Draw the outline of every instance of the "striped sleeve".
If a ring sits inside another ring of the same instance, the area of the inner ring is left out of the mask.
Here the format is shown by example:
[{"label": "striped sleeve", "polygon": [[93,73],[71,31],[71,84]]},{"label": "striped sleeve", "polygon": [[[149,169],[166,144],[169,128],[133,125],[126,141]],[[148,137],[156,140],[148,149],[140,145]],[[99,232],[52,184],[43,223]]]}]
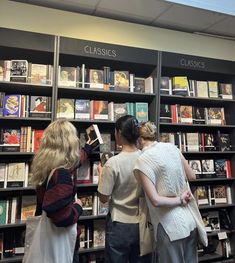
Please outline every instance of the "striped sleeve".
[{"label": "striped sleeve", "polygon": [[74,188],[74,184],[69,170],[62,168],[55,170],[50,180],[43,199],[42,209],[46,212],[48,216],[56,226],[61,227],[65,227],[77,223],[79,217],[82,213],[82,207],[74,202],[74,195],[75,193]]}]

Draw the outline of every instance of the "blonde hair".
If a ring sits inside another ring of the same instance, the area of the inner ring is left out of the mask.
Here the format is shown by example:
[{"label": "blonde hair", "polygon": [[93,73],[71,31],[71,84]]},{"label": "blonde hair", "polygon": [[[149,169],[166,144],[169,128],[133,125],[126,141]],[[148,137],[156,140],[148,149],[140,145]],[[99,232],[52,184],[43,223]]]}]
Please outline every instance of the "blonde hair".
[{"label": "blonde hair", "polygon": [[33,160],[31,168],[32,172],[32,181],[33,185],[37,186],[43,183],[49,174],[53,169],[61,166],[68,169],[73,167],[77,163],[79,159],[79,140],[77,136],[77,131],[73,124],[68,121],[64,119],[59,119],[50,124],[45,130],[42,137],[38,151],[35,156]]},{"label": "blonde hair", "polygon": [[156,125],[152,122],[148,121],[148,122],[141,123],[140,126],[139,130],[140,134],[140,138],[141,137],[146,140],[155,141],[157,138],[157,129]]}]

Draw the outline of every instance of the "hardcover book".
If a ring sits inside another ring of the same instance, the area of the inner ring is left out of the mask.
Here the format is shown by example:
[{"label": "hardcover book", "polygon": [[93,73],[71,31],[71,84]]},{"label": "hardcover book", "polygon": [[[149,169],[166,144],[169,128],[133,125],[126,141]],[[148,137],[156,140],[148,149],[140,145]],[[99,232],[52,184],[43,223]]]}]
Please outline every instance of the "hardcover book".
[{"label": "hardcover book", "polygon": [[126,103],[114,103],[113,105],[114,117],[114,121],[115,121],[119,118],[123,116],[127,115],[127,107]]},{"label": "hardcover book", "polygon": [[208,81],[208,89],[209,97],[212,98],[217,98],[219,97],[218,90],[218,82],[216,81]]},{"label": "hardcover book", "polygon": [[218,160],[214,160],[215,169],[216,177],[221,178],[226,178],[228,173],[227,170],[227,163],[225,159],[216,159]]},{"label": "hardcover book", "polygon": [[92,181],[91,177],[90,160],[86,160],[76,171],[76,181],[79,185],[80,183],[82,184],[91,183]]},{"label": "hardcover book", "polygon": [[2,150],[8,152],[16,152],[20,150],[20,130],[18,129],[3,129],[3,143]]},{"label": "hardcover book", "polygon": [[91,105],[92,119],[95,120],[108,120],[109,118],[108,101],[98,100],[93,100],[92,102],[91,100]]},{"label": "hardcover book", "polygon": [[25,163],[10,163],[8,164],[7,177],[7,187],[23,187],[24,185],[26,169]]},{"label": "hardcover book", "polygon": [[172,94],[171,79],[168,77],[161,77],[160,84],[160,94],[165,95],[170,95]]},{"label": "hardcover book", "polygon": [[160,107],[160,122],[165,123],[172,123],[172,116],[171,109],[171,105],[165,104],[161,104]]},{"label": "hardcover book", "polygon": [[180,114],[179,119],[180,121],[178,122],[183,123],[192,124],[193,122],[192,106],[181,105],[180,107],[179,105],[179,116]]},{"label": "hardcover book", "polygon": [[230,136],[229,134],[220,133],[219,131],[218,136],[218,142],[219,150],[223,152],[226,151],[231,151],[231,147],[232,149],[231,145]]},{"label": "hardcover book", "polygon": [[134,92],[143,93],[145,93],[145,78],[143,78],[135,77],[134,80],[134,85],[135,89],[134,87]]},{"label": "hardcover book", "polygon": [[4,79],[4,68],[5,70],[4,66],[5,62],[4,64],[4,60],[0,60],[0,81],[3,81]]},{"label": "hardcover book", "polygon": [[196,124],[205,124],[205,108],[201,107],[199,107],[193,106],[193,123]]},{"label": "hardcover book", "polygon": [[103,70],[90,69],[89,72],[89,76],[90,88],[100,89],[104,89],[104,74]]},{"label": "hardcover book", "polygon": [[29,76],[28,78],[30,83],[38,85],[42,85],[51,84],[50,78],[49,65],[41,64],[35,64],[29,63]]},{"label": "hardcover book", "polygon": [[208,187],[206,186],[198,186],[196,189],[195,196],[196,194],[196,199],[198,203],[198,205],[205,205],[209,204],[208,193]]},{"label": "hardcover book", "polygon": [[207,81],[196,81],[196,95],[197,97],[201,97],[208,98],[209,97],[208,90],[208,85]]},{"label": "hardcover book", "polygon": [[214,135],[209,133],[205,133],[204,136],[204,150],[207,151],[215,151],[216,149],[216,142],[215,137]]},{"label": "hardcover book", "polygon": [[93,227],[93,247],[101,247],[105,246],[105,221],[103,220],[97,220],[93,222],[94,226]]},{"label": "hardcover book", "polygon": [[207,108],[207,124],[222,125],[224,124],[224,112],[223,108],[218,108],[212,107],[214,108],[210,107],[212,108]]},{"label": "hardcover book", "polygon": [[7,201],[5,200],[0,200],[0,225],[2,225],[6,224],[6,221],[7,211],[8,213],[7,208]]},{"label": "hardcover book", "polygon": [[24,195],[26,196],[22,196],[21,211],[21,220],[25,222],[28,217],[33,217],[35,215],[36,207],[36,196],[34,195]]},{"label": "hardcover book", "polygon": [[196,176],[196,178],[201,178],[202,171],[201,164],[200,160],[189,160],[189,164],[191,168],[194,172]]},{"label": "hardcover book", "polygon": [[28,64],[27,60],[11,60],[11,66],[10,77],[10,81],[15,82],[25,82],[27,81],[28,71]]},{"label": "hardcover book", "polygon": [[172,82],[173,80],[172,94],[174,95],[189,96],[189,87],[188,80],[186,76],[175,76],[174,78],[173,76]]},{"label": "hardcover book", "polygon": [[135,116],[139,122],[144,122],[148,121],[148,103],[142,102],[136,102],[135,105]]},{"label": "hardcover book", "polygon": [[209,177],[210,178],[215,176],[214,163],[215,162],[211,159],[207,159],[205,160],[201,160],[202,168],[203,177],[207,177],[205,178]]},{"label": "hardcover book", "polygon": [[21,101],[21,95],[5,95],[4,102],[4,109],[3,114],[4,116],[15,117],[20,117]]},{"label": "hardcover book", "polygon": [[82,195],[78,195],[78,199],[80,199],[82,203],[83,213],[82,215],[85,216],[89,216],[93,214],[93,196],[89,194],[86,194]]},{"label": "hardcover book", "polygon": [[213,192],[215,200],[215,204],[227,203],[227,195],[226,186],[224,185],[216,185],[218,186],[213,186],[213,188],[211,190],[213,189]]},{"label": "hardcover book", "polygon": [[112,150],[112,146],[111,135],[110,133],[101,133],[101,136],[103,140],[103,144],[100,145],[100,152],[110,152]]},{"label": "hardcover book", "polygon": [[38,148],[39,148],[41,139],[43,136],[43,134],[44,130],[34,130],[34,138],[33,143],[34,147],[33,145],[34,152],[37,152]]}]

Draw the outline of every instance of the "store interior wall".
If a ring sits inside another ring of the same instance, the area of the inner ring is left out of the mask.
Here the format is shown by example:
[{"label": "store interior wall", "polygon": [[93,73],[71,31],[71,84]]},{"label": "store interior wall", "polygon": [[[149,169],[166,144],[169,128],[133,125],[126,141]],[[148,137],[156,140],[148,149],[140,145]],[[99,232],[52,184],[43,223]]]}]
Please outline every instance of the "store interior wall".
[{"label": "store interior wall", "polygon": [[41,33],[63,36],[100,42],[130,46],[180,53],[194,55],[235,61],[235,41],[193,34],[147,26],[92,16],[75,13],[37,6],[14,2],[6,0],[0,0],[0,27],[16,29]]}]

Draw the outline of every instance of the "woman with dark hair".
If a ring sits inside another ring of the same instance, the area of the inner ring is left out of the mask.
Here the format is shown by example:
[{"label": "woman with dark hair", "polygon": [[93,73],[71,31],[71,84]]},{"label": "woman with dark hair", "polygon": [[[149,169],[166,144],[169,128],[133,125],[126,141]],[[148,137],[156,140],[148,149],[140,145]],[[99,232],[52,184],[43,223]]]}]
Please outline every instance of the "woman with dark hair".
[{"label": "woman with dark hair", "polygon": [[115,127],[115,135],[116,143],[122,146],[122,149],[120,153],[108,159],[103,168],[100,178],[98,188],[99,197],[101,202],[105,203],[109,201],[109,208],[110,212],[107,217],[106,226],[105,262],[116,263],[135,263],[139,262],[139,219],[138,212],[139,198],[142,193],[141,189],[138,185],[133,173],[133,170],[135,162],[140,155],[140,151],[137,149],[136,145],[139,135],[138,122],[136,118],[130,115],[120,117],[116,122]]}]

